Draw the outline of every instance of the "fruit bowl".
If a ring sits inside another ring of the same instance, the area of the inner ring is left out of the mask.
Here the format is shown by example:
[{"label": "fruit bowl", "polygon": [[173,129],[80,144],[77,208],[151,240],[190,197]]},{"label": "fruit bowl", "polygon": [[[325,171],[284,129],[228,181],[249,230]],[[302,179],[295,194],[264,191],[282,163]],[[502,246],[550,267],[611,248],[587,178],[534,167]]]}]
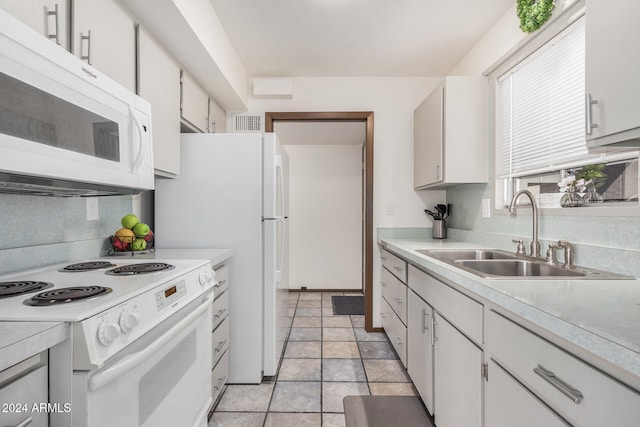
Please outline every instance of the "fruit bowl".
[{"label": "fruit bowl", "polygon": [[120,255],[128,255],[132,256],[155,252],[153,232],[149,232],[147,236],[139,238],[124,238],[114,235],[109,236],[109,248],[107,252],[109,256]]}]

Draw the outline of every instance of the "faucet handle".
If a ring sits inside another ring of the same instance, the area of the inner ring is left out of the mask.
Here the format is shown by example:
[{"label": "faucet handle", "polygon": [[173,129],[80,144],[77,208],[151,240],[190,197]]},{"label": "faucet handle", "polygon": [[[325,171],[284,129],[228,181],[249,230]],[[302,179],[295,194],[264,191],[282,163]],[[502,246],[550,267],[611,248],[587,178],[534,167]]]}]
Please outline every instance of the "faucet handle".
[{"label": "faucet handle", "polygon": [[526,253],[525,247],[523,241],[524,240],[516,239],[512,239],[512,242],[519,244],[517,245],[516,254],[521,255],[525,255]]},{"label": "faucet handle", "polygon": [[549,244],[546,255],[546,261],[549,263],[553,264],[557,264],[558,262],[557,256],[555,251],[561,248],[560,246],[552,244]]}]

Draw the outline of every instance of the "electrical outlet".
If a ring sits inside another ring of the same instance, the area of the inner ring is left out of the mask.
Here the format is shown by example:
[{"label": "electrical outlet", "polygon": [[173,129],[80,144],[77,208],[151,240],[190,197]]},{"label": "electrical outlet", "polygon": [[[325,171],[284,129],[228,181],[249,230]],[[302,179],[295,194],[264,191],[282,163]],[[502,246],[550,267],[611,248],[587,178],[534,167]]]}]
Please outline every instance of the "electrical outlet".
[{"label": "electrical outlet", "polygon": [[387,203],[386,206],[386,214],[389,215],[394,215],[395,213],[395,207],[394,203]]},{"label": "electrical outlet", "polygon": [[84,200],[86,200],[86,221],[95,221],[99,219],[99,206],[98,199],[93,197],[88,197]]},{"label": "electrical outlet", "polygon": [[482,199],[482,217],[485,218],[490,218],[491,214],[491,200],[487,198],[486,199]]}]

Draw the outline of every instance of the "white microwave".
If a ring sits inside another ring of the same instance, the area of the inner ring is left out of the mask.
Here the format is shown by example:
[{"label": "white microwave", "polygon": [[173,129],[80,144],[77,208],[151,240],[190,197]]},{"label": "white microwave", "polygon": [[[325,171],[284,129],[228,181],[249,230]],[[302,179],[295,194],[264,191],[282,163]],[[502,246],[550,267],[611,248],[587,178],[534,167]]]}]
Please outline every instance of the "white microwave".
[{"label": "white microwave", "polygon": [[4,11],[0,10],[0,192],[63,196],[82,196],[130,194],[153,189],[154,181],[151,124],[151,108],[149,103],[66,51]]}]

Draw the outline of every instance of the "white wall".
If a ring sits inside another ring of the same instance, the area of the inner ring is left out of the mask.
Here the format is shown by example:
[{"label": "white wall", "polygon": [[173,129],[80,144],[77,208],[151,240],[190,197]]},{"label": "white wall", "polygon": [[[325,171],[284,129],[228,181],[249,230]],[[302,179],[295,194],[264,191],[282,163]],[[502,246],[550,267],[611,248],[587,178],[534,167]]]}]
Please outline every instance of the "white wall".
[{"label": "white wall", "polygon": [[300,289],[302,285],[310,289],[362,289],[362,200],[361,145],[286,145],[285,149],[289,155],[290,176],[290,218],[289,222],[290,248],[290,289]]},{"label": "white wall", "polygon": [[[433,77],[411,77],[395,78],[373,77],[337,77],[331,78],[306,77],[294,79],[294,93],[292,99],[249,99],[249,111],[258,113],[268,111],[374,111],[374,181],[373,214],[374,232],[379,227],[431,227],[431,222],[424,213],[424,208],[429,208],[445,200],[445,191],[424,191],[416,192],[413,188],[413,111],[431,91],[440,78]],[[373,296],[373,326],[380,326],[380,263],[378,246],[374,241]],[[393,203],[395,210],[395,215],[386,215],[386,203]]]}]

